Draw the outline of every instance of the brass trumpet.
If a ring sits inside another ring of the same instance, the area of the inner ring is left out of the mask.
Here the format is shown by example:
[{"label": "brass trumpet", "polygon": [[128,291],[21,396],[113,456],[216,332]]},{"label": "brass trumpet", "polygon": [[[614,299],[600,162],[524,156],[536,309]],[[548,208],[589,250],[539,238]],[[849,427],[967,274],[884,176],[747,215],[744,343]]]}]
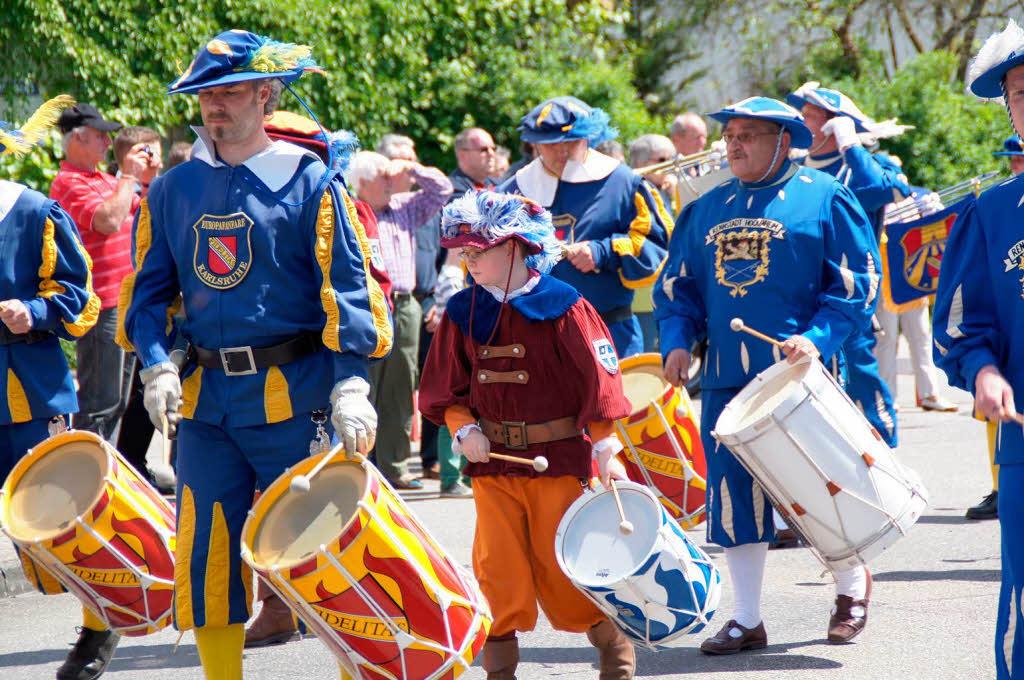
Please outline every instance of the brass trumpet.
[{"label": "brass trumpet", "polygon": [[672,159],[658,163],[634,169],[637,174],[644,175],[667,172],[682,173],[692,168],[710,164],[719,165],[726,156],[720,149],[710,148],[696,153],[684,156],[677,156]]},{"label": "brass trumpet", "polygon": [[[972,193],[976,196],[1006,178],[1001,171],[991,171],[981,175],[965,180],[935,192],[938,197],[938,201],[943,205],[951,205]],[[926,200],[930,193],[909,197],[895,204],[893,208],[886,212],[884,219],[886,224],[912,221],[937,211],[934,199],[930,202]]]}]

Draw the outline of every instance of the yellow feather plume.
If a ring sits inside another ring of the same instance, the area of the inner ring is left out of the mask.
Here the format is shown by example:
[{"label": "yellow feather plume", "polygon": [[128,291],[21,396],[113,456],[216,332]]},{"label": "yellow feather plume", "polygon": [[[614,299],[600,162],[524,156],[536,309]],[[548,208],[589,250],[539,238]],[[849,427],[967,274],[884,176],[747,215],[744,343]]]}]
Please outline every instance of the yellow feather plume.
[{"label": "yellow feather plume", "polygon": [[61,113],[67,108],[74,105],[76,101],[69,95],[60,95],[49,100],[37,109],[22,127],[14,131],[0,129],[0,155],[6,155],[10,154],[21,155],[29,151],[31,147],[41,140],[57,121]]},{"label": "yellow feather plume", "polygon": [[282,43],[269,42],[257,49],[248,65],[249,71],[273,73],[294,69],[310,60],[312,50],[310,46]]}]

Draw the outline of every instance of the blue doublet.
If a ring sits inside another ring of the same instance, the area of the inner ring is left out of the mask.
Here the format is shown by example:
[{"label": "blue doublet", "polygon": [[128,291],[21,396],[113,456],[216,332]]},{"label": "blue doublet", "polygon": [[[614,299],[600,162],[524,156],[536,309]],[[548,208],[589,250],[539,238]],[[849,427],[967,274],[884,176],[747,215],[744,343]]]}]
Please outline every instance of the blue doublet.
[{"label": "blue doublet", "polygon": [[[946,372],[951,385],[973,392],[978,371],[985,366],[994,365],[1010,383],[1018,410],[1024,402],[1024,234],[1020,229],[1024,216],[1024,176],[1014,177],[988,190],[962,212],[951,231],[943,257],[933,318],[934,356],[936,364]],[[995,647],[997,679],[1024,678],[1024,619],[1021,608],[1024,571],[1024,432],[1019,423],[1000,423],[997,433],[995,462],[999,465],[999,514],[1002,544],[1002,582],[997,615]]]},{"label": "blue doublet", "polygon": [[731,330],[729,321],[738,316],[749,326],[781,341],[797,333],[812,340],[825,359],[834,356],[847,336],[868,323],[876,302],[877,278],[871,258],[871,225],[852,192],[825,174],[786,162],[775,176],[761,183],[747,184],[733,178],[686,207],[677,222],[668,257],[654,295],[663,356],[678,348],[689,350],[697,338],[707,335],[709,346],[704,359],[702,425],[702,439],[708,462],[709,540],[727,547],[772,539],[771,512],[764,513],[763,494],[727,448],[720,446],[709,436],[726,402],[758,373],[782,358],[776,346]]},{"label": "blue doublet", "polygon": [[556,235],[566,243],[589,242],[597,270],[583,274],[565,258],[555,266],[550,274],[572,285],[602,315],[621,309],[630,317],[619,322],[605,318],[619,357],[640,353],[643,343],[639,324],[630,311],[636,289],[651,285],[658,275],[665,257],[671,222],[658,193],[638,175],[623,164],[591,150],[585,163],[568,166],[561,179],[549,175],[538,158],[500,185],[495,191],[521,194],[541,204],[551,212]]},{"label": "blue doublet", "polygon": [[[851,189],[872,222],[874,235],[873,256],[880,272],[882,266],[878,246],[885,206],[910,195],[911,191],[900,168],[885,154],[872,154],[861,146],[852,146],[842,153],[838,152],[821,157],[810,157],[805,162],[808,166],[830,174]],[[877,361],[873,352],[876,340],[874,331],[870,323],[851,335],[843,345],[847,366],[846,391],[891,448],[898,444],[895,407],[891,391],[879,375]]]}]

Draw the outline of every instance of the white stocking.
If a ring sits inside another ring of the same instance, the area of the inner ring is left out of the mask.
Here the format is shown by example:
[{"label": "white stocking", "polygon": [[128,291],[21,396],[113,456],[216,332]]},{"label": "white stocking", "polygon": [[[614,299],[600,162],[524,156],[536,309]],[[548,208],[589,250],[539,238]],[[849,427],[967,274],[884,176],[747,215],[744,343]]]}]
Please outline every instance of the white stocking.
[{"label": "white stocking", "polygon": [[[762,622],[760,602],[768,544],[761,542],[741,545],[724,549],[735,596],[735,613],[732,618],[744,628],[755,628]],[[730,633],[738,637],[740,632],[733,628]]]}]

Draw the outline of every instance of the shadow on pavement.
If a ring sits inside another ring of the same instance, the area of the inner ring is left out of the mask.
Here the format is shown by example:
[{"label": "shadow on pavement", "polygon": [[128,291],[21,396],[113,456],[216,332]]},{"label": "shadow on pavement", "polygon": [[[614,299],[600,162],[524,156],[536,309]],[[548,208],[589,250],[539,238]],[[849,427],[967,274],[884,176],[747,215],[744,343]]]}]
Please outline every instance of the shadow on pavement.
[{"label": "shadow on pavement", "polygon": [[[153,645],[125,645],[118,648],[106,673],[113,674],[123,671],[139,671],[156,668],[182,668],[199,666],[199,659],[196,647],[192,645],[181,645],[175,653],[173,644],[155,644]],[[69,649],[43,649],[0,654],[0,668],[23,666],[45,666],[52,665],[54,670],[63,662]]]},{"label": "shadow on pavement", "polygon": [[958,569],[954,570],[922,571],[892,571],[872,574],[873,580],[877,582],[924,581],[964,581],[997,582],[1001,581],[1001,572],[997,569]]},{"label": "shadow on pavement", "polygon": [[922,515],[916,522],[920,524],[972,524],[977,522],[977,520],[971,520],[962,515]]}]

